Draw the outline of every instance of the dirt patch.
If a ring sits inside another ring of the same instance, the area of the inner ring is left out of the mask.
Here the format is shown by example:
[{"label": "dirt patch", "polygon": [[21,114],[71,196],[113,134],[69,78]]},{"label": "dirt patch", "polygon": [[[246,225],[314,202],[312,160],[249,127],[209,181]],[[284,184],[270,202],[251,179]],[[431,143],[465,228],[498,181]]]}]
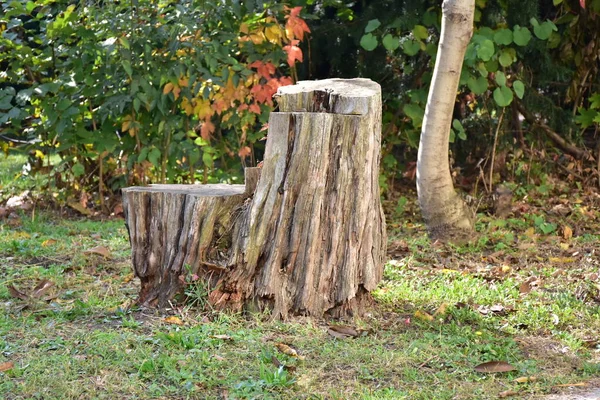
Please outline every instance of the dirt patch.
[{"label": "dirt patch", "polygon": [[583,365],[583,361],[567,347],[556,340],[545,337],[540,337],[528,336],[515,338],[523,354],[528,358],[537,360],[540,370],[553,376],[570,374],[574,370],[580,369]]},{"label": "dirt patch", "polygon": [[594,380],[585,383],[585,386],[580,387],[560,388],[555,388],[558,393],[542,396],[537,396],[533,399],[542,400],[600,400],[600,380]]}]

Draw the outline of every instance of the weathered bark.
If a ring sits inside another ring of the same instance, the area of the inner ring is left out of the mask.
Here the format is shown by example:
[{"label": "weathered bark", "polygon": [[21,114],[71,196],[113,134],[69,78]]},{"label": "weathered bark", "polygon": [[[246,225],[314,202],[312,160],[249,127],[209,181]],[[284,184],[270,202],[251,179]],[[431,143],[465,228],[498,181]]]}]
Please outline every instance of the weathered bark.
[{"label": "weathered bark", "polygon": [[[269,308],[278,319],[295,313],[320,317],[325,313],[335,316],[359,314],[381,278],[385,254],[385,222],[379,198],[378,176],[381,133],[381,102],[379,85],[365,79],[306,82],[280,89],[277,96],[280,111],[271,114],[265,157],[255,191],[246,189],[240,185],[155,185],[148,188],[129,188],[124,190],[124,206],[132,244],[134,269],[142,282],[139,302],[164,306],[184,285],[187,274],[198,274],[210,291],[209,300],[215,308],[236,310]],[[254,180],[247,176],[248,189]]]},{"label": "weathered bark", "polygon": [[417,169],[417,187],[420,206],[431,238],[446,241],[460,242],[470,238],[474,231],[473,214],[454,189],[449,167],[449,138],[454,105],[465,52],[473,32],[474,0],[444,0],[443,5],[442,31],[424,118],[418,154]]}]

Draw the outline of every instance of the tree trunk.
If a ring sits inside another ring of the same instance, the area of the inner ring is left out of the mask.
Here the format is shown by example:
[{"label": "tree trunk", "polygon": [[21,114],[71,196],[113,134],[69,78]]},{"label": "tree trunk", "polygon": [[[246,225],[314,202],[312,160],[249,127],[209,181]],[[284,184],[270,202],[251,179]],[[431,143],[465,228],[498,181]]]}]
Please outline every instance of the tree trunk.
[{"label": "tree trunk", "polygon": [[[330,79],[280,88],[277,99],[280,111],[271,113],[264,160],[255,191],[239,185],[154,185],[147,188],[128,188],[123,191],[124,205],[133,253],[133,266],[142,283],[139,300],[142,304],[164,306],[190,282],[190,275],[198,275],[208,291],[208,302],[217,309],[250,310],[270,309],[274,318],[286,318],[289,314],[342,316],[360,314],[382,276],[386,244],[385,223],[379,197],[378,175],[381,138],[381,101],[379,84],[363,79],[344,80]],[[247,184],[257,180],[246,177]]]},{"label": "tree trunk", "polygon": [[420,206],[431,238],[444,241],[461,242],[471,237],[473,232],[473,213],[454,190],[448,158],[450,129],[452,121],[452,115],[465,52],[473,32],[474,0],[444,0],[442,7],[443,13],[441,36],[424,118],[418,154],[417,171],[417,187]]}]

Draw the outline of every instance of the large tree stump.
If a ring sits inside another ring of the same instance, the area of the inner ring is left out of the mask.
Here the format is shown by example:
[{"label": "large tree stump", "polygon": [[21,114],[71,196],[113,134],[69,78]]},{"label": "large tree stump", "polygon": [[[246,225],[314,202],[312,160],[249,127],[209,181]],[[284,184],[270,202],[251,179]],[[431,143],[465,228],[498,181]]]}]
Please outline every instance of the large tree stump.
[{"label": "large tree stump", "polygon": [[267,143],[262,169],[247,169],[246,185],[159,185],[123,189],[124,208],[132,247],[134,269],[141,282],[139,303],[164,306],[185,286],[188,274],[197,274],[210,292],[208,299],[215,308],[233,310],[270,308],[274,317],[286,318],[290,314],[341,316],[359,314],[382,276],[386,244],[385,222],[381,206],[378,180],[381,137],[381,102],[379,85],[367,79],[306,81],[279,89],[276,97],[280,111],[271,113]]}]

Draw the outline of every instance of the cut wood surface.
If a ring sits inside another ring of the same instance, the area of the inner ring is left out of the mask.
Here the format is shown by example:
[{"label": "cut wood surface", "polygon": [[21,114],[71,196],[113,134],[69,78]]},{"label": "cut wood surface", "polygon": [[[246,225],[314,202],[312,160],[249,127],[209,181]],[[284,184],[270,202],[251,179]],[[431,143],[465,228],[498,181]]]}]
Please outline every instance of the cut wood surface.
[{"label": "cut wood surface", "polygon": [[139,300],[142,304],[164,306],[189,283],[192,273],[208,288],[210,304],[219,309],[248,310],[270,309],[274,318],[285,318],[290,315],[341,316],[360,314],[371,299],[370,294],[382,277],[386,242],[385,223],[379,197],[379,163],[381,140],[381,102],[379,85],[367,79],[304,82],[281,88],[276,97],[280,111],[271,113],[263,168],[246,170],[246,185],[157,185],[128,188],[123,191],[124,205],[133,253],[133,266],[142,283]]}]

